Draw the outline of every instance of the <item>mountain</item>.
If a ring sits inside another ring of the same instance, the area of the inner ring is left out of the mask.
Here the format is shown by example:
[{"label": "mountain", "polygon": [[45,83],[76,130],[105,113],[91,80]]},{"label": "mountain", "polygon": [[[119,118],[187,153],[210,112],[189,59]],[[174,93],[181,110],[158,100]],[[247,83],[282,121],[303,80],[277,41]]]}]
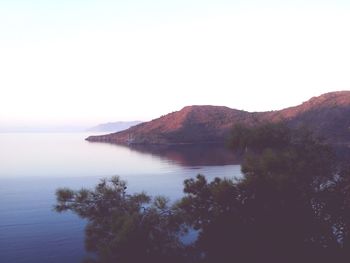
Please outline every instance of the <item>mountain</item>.
[{"label": "mountain", "polygon": [[179,111],[171,113],[154,120],[134,126],[127,130],[121,132],[98,136],[91,136],[86,140],[91,141],[102,141],[122,144],[131,142],[139,144],[143,144],[196,143],[205,143],[222,141],[232,127],[232,123],[245,123],[254,122],[255,114],[243,111],[234,110],[227,107],[211,106],[188,106]]},{"label": "mountain", "polygon": [[88,141],[109,142],[113,143],[126,144],[130,143],[137,144],[180,144],[193,143],[197,144],[206,143],[223,143],[226,139],[233,125],[237,124],[256,125],[268,122],[273,122],[286,121],[291,127],[302,126],[306,126],[315,131],[317,135],[327,138],[330,142],[338,144],[346,144],[350,145],[350,91],[338,91],[324,94],[318,97],[315,97],[300,105],[277,111],[259,112],[250,112],[233,109],[221,106],[188,106],[178,111],[168,114],[157,119],[134,126],[124,131],[100,136],[91,136],[87,138]]},{"label": "mountain", "polygon": [[291,127],[306,126],[318,135],[327,139],[330,143],[350,146],[350,91],[339,91],[324,94],[320,96],[311,98],[311,99],[298,106],[288,108],[274,113],[269,118],[274,121],[285,120]]},{"label": "mountain", "polygon": [[118,132],[124,130],[125,130],[131,127],[139,124],[143,122],[139,121],[136,121],[124,122],[121,121],[117,122],[112,122],[100,124],[89,129],[88,130],[88,131],[97,132]]}]

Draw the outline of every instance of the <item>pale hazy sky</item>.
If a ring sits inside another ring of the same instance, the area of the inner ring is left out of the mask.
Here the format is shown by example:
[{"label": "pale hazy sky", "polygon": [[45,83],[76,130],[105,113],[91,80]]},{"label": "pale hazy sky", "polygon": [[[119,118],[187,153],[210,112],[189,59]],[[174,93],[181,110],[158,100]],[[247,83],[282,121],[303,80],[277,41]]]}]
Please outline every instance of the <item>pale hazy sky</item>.
[{"label": "pale hazy sky", "polygon": [[305,0],[301,1],[205,0],[132,0],[126,1],[108,0],[0,0],[0,124],[31,123],[39,124],[48,123],[94,123],[123,120],[148,120],[189,105],[198,104],[222,105],[251,111],[277,109],[298,104],[313,96],[329,91],[350,89],[350,1],[339,1]]}]

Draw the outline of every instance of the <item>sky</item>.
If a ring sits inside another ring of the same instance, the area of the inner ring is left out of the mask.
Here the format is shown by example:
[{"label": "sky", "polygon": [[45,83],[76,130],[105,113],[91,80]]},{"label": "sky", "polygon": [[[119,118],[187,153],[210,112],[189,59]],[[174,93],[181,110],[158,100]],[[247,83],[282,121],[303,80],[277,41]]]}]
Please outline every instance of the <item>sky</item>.
[{"label": "sky", "polygon": [[108,0],[0,0],[0,125],[83,125],[114,121],[149,120],[189,105],[221,105],[248,111],[259,111],[274,110],[296,105],[322,93],[339,90],[350,90],[350,2],[337,0],[270,1],[182,0],[130,0],[126,1]]}]

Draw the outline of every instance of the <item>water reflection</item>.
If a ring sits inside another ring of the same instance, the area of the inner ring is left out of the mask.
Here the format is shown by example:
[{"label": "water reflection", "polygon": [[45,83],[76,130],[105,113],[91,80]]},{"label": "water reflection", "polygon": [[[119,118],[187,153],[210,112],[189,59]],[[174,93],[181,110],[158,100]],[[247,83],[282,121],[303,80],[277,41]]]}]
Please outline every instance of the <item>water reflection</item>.
[{"label": "water reflection", "polygon": [[[237,164],[237,165],[241,163],[241,156],[230,149],[224,145],[220,144],[208,144],[194,145],[190,144],[182,145],[150,145],[136,144],[128,146],[124,145],[107,143],[110,145],[114,145],[117,147],[124,147],[136,152],[157,157],[161,159],[178,165],[185,166],[193,167],[198,166],[217,166]],[[106,143],[104,142],[90,142],[93,143]]]},{"label": "water reflection", "polygon": [[152,196],[161,195],[167,196],[172,200],[176,200],[182,197],[183,181],[200,173],[206,175],[209,181],[216,177],[223,177],[232,178],[241,176],[240,166],[236,164],[238,159],[227,148],[212,145],[208,146],[157,146],[147,147],[141,146],[131,147],[101,143],[90,143],[84,140],[89,134],[83,133],[73,134],[0,134],[0,261],[8,263],[28,263],[45,262],[56,263],[60,262],[73,263],[79,262],[84,255],[83,238],[84,222],[70,214],[59,215],[52,211],[55,190],[60,187],[69,187],[73,189],[92,188],[101,178],[119,175],[129,183],[128,194],[144,191]]}]

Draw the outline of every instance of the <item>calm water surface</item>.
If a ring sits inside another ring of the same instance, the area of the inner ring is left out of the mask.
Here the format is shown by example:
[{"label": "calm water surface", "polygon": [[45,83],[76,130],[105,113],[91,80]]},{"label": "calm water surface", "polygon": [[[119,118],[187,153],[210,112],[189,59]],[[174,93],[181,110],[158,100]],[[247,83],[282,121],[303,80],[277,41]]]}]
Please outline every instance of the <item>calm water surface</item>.
[{"label": "calm water surface", "polygon": [[87,142],[83,139],[89,134],[0,134],[0,262],[13,263],[63,262],[67,263],[80,262],[86,254],[84,248],[84,221],[70,213],[58,214],[52,210],[55,200],[55,190],[60,187],[70,187],[75,189],[94,186],[100,178],[109,177],[113,175],[119,175],[128,182],[128,190],[131,193],[145,190],[149,195],[165,195],[174,200],[182,196],[182,180],[195,176],[199,173],[206,175],[209,180],[217,176],[231,178],[241,176],[239,163],[232,153],[220,147],[208,146],[194,146],[149,148],[137,147],[131,149],[126,147],[108,144]]}]

